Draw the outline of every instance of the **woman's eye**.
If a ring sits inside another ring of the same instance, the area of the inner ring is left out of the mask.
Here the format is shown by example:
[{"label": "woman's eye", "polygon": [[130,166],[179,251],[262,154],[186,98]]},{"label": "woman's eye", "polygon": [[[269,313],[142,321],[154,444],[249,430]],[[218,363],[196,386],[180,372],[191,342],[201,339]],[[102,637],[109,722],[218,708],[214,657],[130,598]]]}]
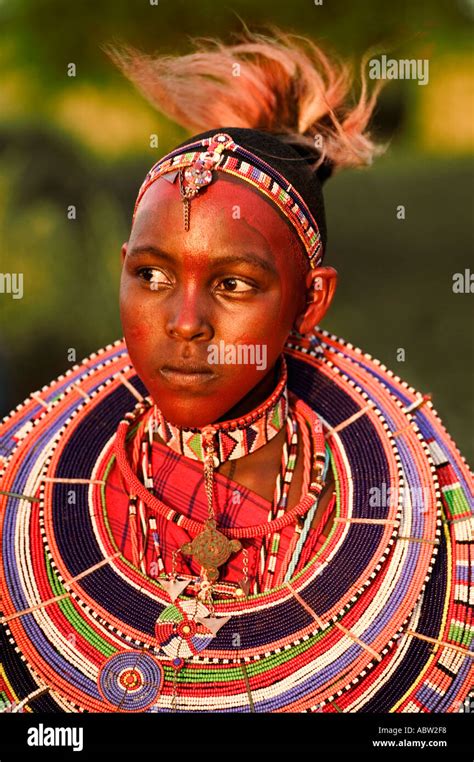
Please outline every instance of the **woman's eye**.
[{"label": "woman's eye", "polygon": [[233,278],[227,278],[221,281],[218,285],[224,288],[217,288],[218,291],[223,291],[227,293],[238,293],[240,294],[249,292],[254,290],[254,286],[241,279],[231,277]]},{"label": "woman's eye", "polygon": [[142,268],[139,272],[139,277],[146,281],[148,283],[151,290],[157,290],[160,285],[169,285],[170,281],[162,271],[156,268]]}]

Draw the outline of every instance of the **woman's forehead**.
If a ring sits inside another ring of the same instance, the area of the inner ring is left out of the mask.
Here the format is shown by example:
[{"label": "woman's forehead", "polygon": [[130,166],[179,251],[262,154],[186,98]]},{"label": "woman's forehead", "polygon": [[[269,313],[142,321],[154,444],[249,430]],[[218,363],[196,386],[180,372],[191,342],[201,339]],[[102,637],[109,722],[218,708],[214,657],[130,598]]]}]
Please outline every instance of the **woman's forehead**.
[{"label": "woman's forehead", "polygon": [[162,177],[148,188],[140,203],[130,238],[137,244],[143,237],[178,243],[187,249],[204,246],[245,243],[253,245],[274,254],[284,247],[299,248],[301,244],[294,231],[272,202],[265,199],[261,192],[244,182],[231,177],[219,175],[216,181],[190,201],[190,226],[188,232],[184,228],[184,206],[177,182],[171,184]]}]

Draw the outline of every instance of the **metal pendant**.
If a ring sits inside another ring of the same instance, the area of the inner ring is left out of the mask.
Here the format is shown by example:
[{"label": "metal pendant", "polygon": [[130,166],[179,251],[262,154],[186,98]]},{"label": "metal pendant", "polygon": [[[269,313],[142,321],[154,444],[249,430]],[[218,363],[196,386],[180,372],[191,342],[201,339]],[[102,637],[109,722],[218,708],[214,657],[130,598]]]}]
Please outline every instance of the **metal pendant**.
[{"label": "metal pendant", "polygon": [[205,529],[196,536],[192,542],[185,543],[181,548],[181,552],[185,555],[192,555],[200,564],[204,569],[207,579],[211,582],[215,582],[219,576],[219,572],[218,567],[222,565],[227,561],[231,554],[240,550],[243,547],[239,540],[233,539],[229,539],[223,534],[216,529],[217,523],[214,519],[208,519],[205,523]]}]

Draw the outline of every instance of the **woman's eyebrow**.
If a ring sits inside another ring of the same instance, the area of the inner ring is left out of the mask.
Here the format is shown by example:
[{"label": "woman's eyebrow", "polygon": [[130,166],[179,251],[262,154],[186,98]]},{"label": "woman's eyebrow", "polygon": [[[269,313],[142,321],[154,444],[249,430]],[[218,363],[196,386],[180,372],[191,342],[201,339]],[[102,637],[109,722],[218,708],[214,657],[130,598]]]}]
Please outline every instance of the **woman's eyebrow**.
[{"label": "woman's eyebrow", "polygon": [[272,263],[252,252],[247,253],[240,255],[232,255],[225,257],[212,258],[211,265],[249,264],[250,264],[272,274],[276,274],[276,270]]},{"label": "woman's eyebrow", "polygon": [[[276,270],[272,263],[256,254],[252,252],[246,252],[245,254],[224,256],[214,258],[210,261],[210,265],[214,266],[238,264],[250,264],[264,271],[272,274],[276,274]],[[132,248],[128,253],[129,257],[137,256],[143,253],[148,253],[163,259],[166,259],[172,262],[175,261],[175,257],[153,245],[140,245]]]},{"label": "woman's eyebrow", "polygon": [[144,244],[144,245],[135,246],[130,250],[126,251],[129,257],[137,256],[143,253],[149,253],[153,255],[172,260],[173,257],[160,249],[153,245]]}]

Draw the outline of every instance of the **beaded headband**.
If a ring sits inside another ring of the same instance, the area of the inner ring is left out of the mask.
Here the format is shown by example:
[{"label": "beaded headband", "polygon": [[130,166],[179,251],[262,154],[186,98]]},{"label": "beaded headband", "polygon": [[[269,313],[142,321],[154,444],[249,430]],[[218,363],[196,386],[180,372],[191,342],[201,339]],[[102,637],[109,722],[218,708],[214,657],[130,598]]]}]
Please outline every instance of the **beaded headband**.
[{"label": "beaded headband", "polygon": [[[317,222],[297,190],[274,168],[250,151],[235,143],[227,133],[217,133],[212,136],[176,149],[161,159],[151,168],[139,190],[133,213],[132,225],[135,219],[139,204],[146,190],[161,176],[173,183],[179,174],[180,188],[184,203],[185,229],[189,229],[190,200],[203,188],[210,184],[214,178],[213,171],[219,170],[243,179],[272,200],[293,226],[304,246],[311,268],[315,268],[320,264],[323,254],[321,237]],[[229,152],[226,156],[223,151]]]}]

